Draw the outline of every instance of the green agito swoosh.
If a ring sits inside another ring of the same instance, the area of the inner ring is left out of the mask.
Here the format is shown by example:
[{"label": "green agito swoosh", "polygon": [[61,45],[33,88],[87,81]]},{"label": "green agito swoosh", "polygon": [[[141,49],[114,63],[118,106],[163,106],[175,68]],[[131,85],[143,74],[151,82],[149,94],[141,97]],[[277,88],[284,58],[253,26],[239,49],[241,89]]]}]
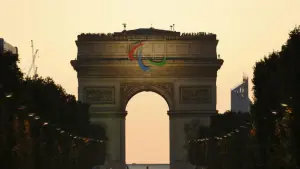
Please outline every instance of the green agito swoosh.
[{"label": "green agito swoosh", "polygon": [[166,55],[163,60],[159,62],[155,62],[149,59],[147,59],[148,62],[153,65],[158,66],[163,66],[167,63],[166,60]]}]

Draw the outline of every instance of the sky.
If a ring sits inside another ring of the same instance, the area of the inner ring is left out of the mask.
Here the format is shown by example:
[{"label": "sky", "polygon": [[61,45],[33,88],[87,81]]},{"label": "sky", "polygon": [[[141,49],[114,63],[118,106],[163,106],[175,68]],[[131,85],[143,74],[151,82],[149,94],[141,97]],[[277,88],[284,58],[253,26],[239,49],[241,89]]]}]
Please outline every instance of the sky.
[{"label": "sky", "polygon": [[[254,63],[274,50],[279,50],[288,38],[288,34],[300,21],[300,0],[253,0],[249,1],[231,0],[145,0],[53,0],[0,0],[1,7],[0,14],[1,18],[0,31],[0,36],[13,45],[18,47],[20,55],[20,66],[24,72],[28,72],[31,62],[31,39],[39,52],[39,57],[36,63],[38,67],[38,75],[51,77],[65,88],[67,92],[77,96],[77,80],[76,73],[70,65],[70,60],[75,59],[77,51],[75,43],[78,34],[85,33],[105,33],[121,31],[123,28],[122,23],[127,23],[127,29],[147,28],[151,26],[158,29],[170,29],[170,24],[175,24],[175,30],[181,32],[211,32],[216,34],[219,41],[217,52],[225,62],[218,73],[217,86],[217,109],[221,112],[230,109],[230,89],[242,81],[243,72],[252,79]],[[166,114],[168,107],[164,100],[154,93],[140,93],[131,99],[127,107],[128,112],[127,129],[127,162],[142,163],[152,161],[159,163],[168,163],[169,149],[165,140],[168,139],[168,118]],[[137,153],[137,148],[142,149],[148,146],[137,147],[137,142],[133,141],[135,136],[144,137],[147,132],[162,140],[153,142],[153,146],[159,147],[160,152],[152,151],[146,154]],[[155,110],[151,113],[152,117],[147,119],[144,112],[139,109],[138,104],[147,104],[148,109],[152,109],[154,104],[157,103]],[[160,132],[158,137],[154,129],[149,127],[152,122],[164,129]],[[148,124],[143,130],[139,127]],[[143,121],[147,123],[137,123]]]}]

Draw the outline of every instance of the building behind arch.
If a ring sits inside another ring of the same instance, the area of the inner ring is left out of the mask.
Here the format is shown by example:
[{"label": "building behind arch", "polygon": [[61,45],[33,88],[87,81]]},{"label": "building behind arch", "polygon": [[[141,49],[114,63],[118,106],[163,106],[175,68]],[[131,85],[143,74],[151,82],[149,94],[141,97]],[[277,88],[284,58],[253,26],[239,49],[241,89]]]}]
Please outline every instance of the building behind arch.
[{"label": "building behind arch", "polygon": [[249,113],[250,111],[250,104],[248,84],[248,77],[244,76],[243,79],[242,83],[241,83],[233,89],[231,91],[231,111],[234,112],[240,112]]},{"label": "building behind arch", "polygon": [[8,43],[2,38],[0,38],[0,54],[2,54],[6,52],[12,52],[14,54],[18,54],[18,48],[13,46]]}]

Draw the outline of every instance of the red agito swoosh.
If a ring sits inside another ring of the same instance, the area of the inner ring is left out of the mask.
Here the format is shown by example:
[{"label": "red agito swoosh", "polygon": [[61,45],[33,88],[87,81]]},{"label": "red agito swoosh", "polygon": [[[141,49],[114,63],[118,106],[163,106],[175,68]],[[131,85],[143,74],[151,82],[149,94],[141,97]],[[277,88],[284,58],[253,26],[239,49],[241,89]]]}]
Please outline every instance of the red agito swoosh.
[{"label": "red agito swoosh", "polygon": [[129,53],[128,56],[130,60],[134,60],[137,59],[133,57],[133,54],[136,49],[141,46],[145,44],[141,43],[135,46],[133,46],[133,47]]}]

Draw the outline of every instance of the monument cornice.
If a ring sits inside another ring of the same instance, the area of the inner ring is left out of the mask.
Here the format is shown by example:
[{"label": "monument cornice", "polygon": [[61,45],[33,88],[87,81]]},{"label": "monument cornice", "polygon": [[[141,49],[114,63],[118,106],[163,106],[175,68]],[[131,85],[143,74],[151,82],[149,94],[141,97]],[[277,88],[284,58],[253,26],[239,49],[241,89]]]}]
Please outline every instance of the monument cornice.
[{"label": "monument cornice", "polygon": [[77,39],[76,42],[76,43],[89,42],[105,42],[110,41],[114,42],[123,41],[131,41],[135,40],[152,41],[177,41],[196,40],[214,40],[214,41],[218,40],[215,35],[205,36],[184,36],[186,35],[180,36],[154,36],[156,35],[150,36],[108,36],[90,35],[85,35]]},{"label": "monument cornice", "polygon": [[[79,67],[90,66],[88,67],[93,66],[109,65],[113,66],[118,65],[137,65],[136,61],[127,59],[129,58],[86,58],[84,59],[73,60],[72,59],[71,64],[76,71]],[[223,62],[225,62],[221,59],[211,58],[199,58],[185,57],[187,58],[179,57],[175,58],[169,57],[170,58],[166,58],[167,64],[168,65],[176,66],[183,65],[187,66],[190,65],[195,65],[199,66],[203,65],[210,66],[222,66]],[[153,61],[157,60],[158,61],[164,59],[161,57],[154,58],[156,57],[154,57]],[[144,61],[147,58],[143,58]]]},{"label": "monument cornice", "polygon": [[212,77],[216,77],[219,66],[212,66],[200,67],[196,65],[192,66],[180,65],[182,66],[174,66],[166,65],[162,67],[157,67],[155,66],[151,67],[151,71],[149,72],[145,72],[137,65],[133,66],[99,66],[91,68],[87,66],[88,67],[81,67],[77,69],[78,77],[93,78],[101,77],[102,78],[127,78],[131,77],[150,78],[159,77],[172,78],[176,77],[177,78],[181,78],[188,77],[193,78]]},{"label": "monument cornice", "polygon": [[213,40],[217,40],[216,38],[216,34],[203,32],[191,33],[184,33],[172,31],[149,28],[143,29],[144,28],[140,29],[132,30],[127,31],[125,30],[121,32],[110,33],[104,34],[106,33],[86,33],[78,35],[77,40],[76,42],[93,41],[119,41],[138,40],[136,39],[143,40],[202,40],[206,39]]},{"label": "monument cornice", "polygon": [[[85,60],[75,60],[71,61],[72,66],[77,72],[79,77],[100,77],[104,78],[105,77],[109,78],[116,77],[122,78],[133,77],[147,78],[160,77],[175,77],[179,78],[190,77],[198,78],[209,77],[216,77],[218,69],[222,66],[224,60],[216,59],[204,62],[205,61],[200,59],[196,60],[184,60],[184,59],[172,61],[168,60],[167,64],[161,67],[157,66],[151,66],[151,72],[146,72],[142,71],[136,62],[132,62],[127,59],[122,61],[112,60],[101,60],[103,59],[91,60],[87,59]],[[124,61],[124,64],[119,63]]]}]

